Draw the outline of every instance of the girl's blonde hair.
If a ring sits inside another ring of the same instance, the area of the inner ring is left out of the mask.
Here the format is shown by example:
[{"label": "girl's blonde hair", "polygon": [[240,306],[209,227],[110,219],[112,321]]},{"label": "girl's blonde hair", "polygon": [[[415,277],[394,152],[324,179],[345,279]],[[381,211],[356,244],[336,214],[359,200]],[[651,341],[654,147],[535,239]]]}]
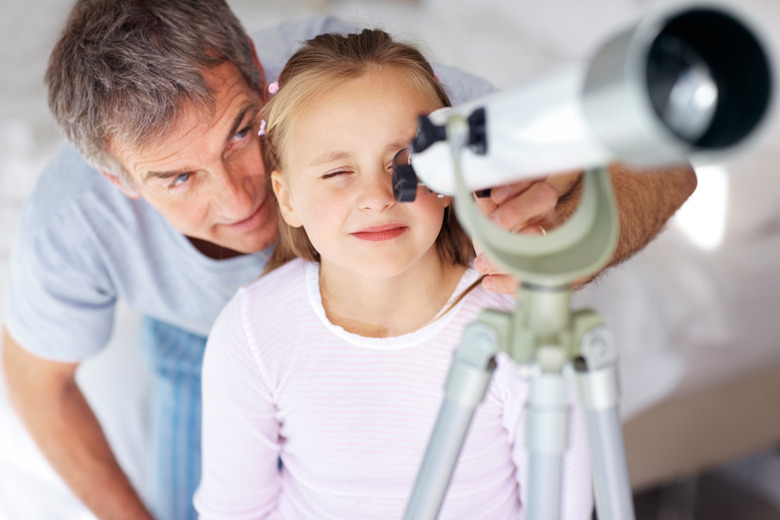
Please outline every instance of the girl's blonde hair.
[{"label": "girl's blonde hair", "polygon": [[[291,127],[300,113],[308,106],[317,102],[322,95],[344,83],[374,70],[390,70],[396,72],[397,81],[402,81],[422,93],[435,108],[450,106],[449,98],[437,79],[431,66],[421,53],[411,45],[395,41],[385,31],[364,29],[361,33],[343,35],[337,34],[322,34],[310,40],[290,58],[281,73],[278,82],[278,91],[261,112],[260,117],[267,121],[265,135],[262,141],[265,167],[270,188],[270,173],[275,170],[284,171],[285,166],[282,151],[286,149]],[[285,222],[277,208],[279,227],[278,243],[266,267],[266,273],[295,258],[318,261],[319,255],[310,242],[303,228],[295,228]],[[453,264],[468,265],[474,254],[472,242],[459,224],[450,205],[445,211],[442,226],[436,241],[436,246],[441,259]]]}]

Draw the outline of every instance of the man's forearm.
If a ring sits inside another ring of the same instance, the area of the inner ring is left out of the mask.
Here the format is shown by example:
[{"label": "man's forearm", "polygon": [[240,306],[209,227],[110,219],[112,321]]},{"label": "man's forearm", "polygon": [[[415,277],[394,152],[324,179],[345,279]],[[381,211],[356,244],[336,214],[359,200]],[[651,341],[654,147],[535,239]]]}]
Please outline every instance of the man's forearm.
[{"label": "man's forearm", "polygon": [[99,519],[152,519],[116,460],[97,420],[75,381],[75,366],[55,363],[36,358],[23,349],[3,330],[3,366],[11,401],[25,426],[51,464],[73,491]]},{"label": "man's forearm", "polygon": [[[668,220],[695,190],[697,182],[695,171],[687,164],[660,169],[642,169],[621,163],[612,163],[610,167],[611,178],[618,212],[620,229],[617,246],[608,266],[613,266],[625,260],[646,246],[662,229]],[[559,223],[564,222],[574,210],[581,194],[582,182],[577,182],[556,208]],[[583,280],[579,285],[589,280]]]},{"label": "man's forearm", "polygon": [[610,167],[620,221],[620,232],[618,244],[610,265],[614,265],[626,259],[646,246],[662,229],[668,220],[695,190],[697,183],[696,174],[688,164],[665,169],[647,170],[620,164],[615,164]]}]

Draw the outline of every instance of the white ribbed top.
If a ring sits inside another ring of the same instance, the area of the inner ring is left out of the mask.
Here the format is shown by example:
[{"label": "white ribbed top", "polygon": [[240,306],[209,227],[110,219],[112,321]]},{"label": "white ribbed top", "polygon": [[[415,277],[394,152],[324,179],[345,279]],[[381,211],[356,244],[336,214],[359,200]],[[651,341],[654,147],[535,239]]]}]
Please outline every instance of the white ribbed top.
[{"label": "white ribbed top", "polygon": [[[204,518],[235,519],[263,518],[312,519],[401,518],[442,400],[444,379],[465,327],[485,308],[512,309],[513,299],[477,287],[444,316],[416,332],[393,338],[367,338],[350,333],[328,321],[321,305],[317,265],[296,260],[242,288],[218,318],[209,340],[204,363],[203,479],[195,503]],[[501,354],[486,399],[478,408],[439,518],[490,519],[522,517],[522,486],[528,467],[523,441],[524,405],[529,387],[509,358]],[[570,449],[565,460],[564,519],[589,519],[592,506],[591,483],[583,421],[578,409],[571,417]],[[479,275],[468,269],[453,295],[458,294]],[[277,470],[277,456],[282,458],[284,470]]]}]

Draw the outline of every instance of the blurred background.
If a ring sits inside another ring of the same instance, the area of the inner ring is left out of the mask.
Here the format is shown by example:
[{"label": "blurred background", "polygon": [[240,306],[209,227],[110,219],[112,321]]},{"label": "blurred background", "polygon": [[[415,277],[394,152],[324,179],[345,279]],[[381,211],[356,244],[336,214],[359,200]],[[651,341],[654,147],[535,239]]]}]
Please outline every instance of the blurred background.
[{"label": "blurred background", "polygon": [[[775,331],[780,312],[780,179],[774,170],[780,162],[780,122],[775,115],[753,147],[719,165],[695,165],[700,178],[697,192],[649,247],[576,295],[577,305],[592,305],[603,314],[615,336],[620,353],[627,452],[639,519],[780,519],[780,335]],[[584,60],[607,36],[631,23],[648,10],[679,3],[657,0],[479,0],[369,0],[362,2],[329,0],[228,0],[249,32],[281,22],[332,14],[359,25],[378,26],[420,46],[431,59],[486,78],[501,90],[516,87],[575,60]],[[42,79],[50,50],[73,2],[69,0],[4,1],[0,9],[0,296],[5,292],[8,262],[22,206],[42,168],[62,142],[48,113]],[[148,376],[135,348],[137,316],[132,309],[120,308],[111,347],[84,365],[78,375],[126,471],[141,490],[145,488],[145,435]],[[0,519],[92,519],[69,493],[34,447],[8,406],[0,384]],[[779,49],[780,3],[776,0],[740,0],[739,5],[758,24],[775,53]]]}]

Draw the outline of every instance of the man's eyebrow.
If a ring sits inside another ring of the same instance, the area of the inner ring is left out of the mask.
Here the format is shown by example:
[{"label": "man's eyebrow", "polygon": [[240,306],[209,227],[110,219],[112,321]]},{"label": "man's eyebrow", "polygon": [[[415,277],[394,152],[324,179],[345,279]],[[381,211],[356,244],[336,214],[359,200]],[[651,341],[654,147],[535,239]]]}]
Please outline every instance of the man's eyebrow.
[{"label": "man's eyebrow", "polygon": [[194,171],[194,169],[185,167],[177,170],[163,172],[151,171],[146,172],[142,177],[142,181],[145,183],[152,179],[157,179],[164,180],[177,177],[183,174]]},{"label": "man's eyebrow", "polygon": [[[229,133],[227,135],[225,142],[229,143],[241,126],[245,119],[248,113],[255,113],[259,112],[259,108],[255,102],[247,101],[241,108],[234,120]],[[159,179],[164,180],[177,177],[183,174],[194,171],[195,168],[184,167],[176,170],[162,172],[154,171],[148,171],[141,177],[144,183],[152,179]]]}]

